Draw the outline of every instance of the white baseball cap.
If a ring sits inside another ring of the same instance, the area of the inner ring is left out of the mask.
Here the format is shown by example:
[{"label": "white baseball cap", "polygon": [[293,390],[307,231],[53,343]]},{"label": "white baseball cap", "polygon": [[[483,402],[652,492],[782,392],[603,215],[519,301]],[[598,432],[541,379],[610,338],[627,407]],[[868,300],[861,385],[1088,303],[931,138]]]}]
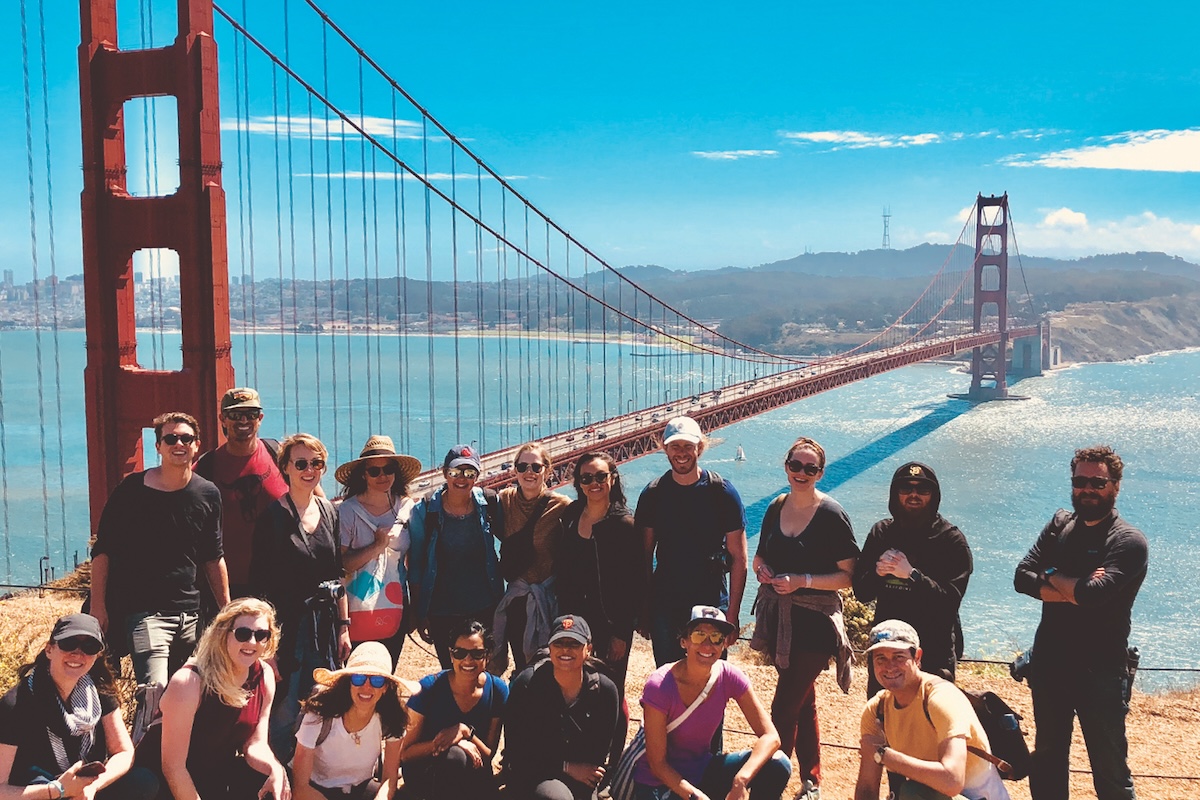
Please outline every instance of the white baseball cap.
[{"label": "white baseball cap", "polygon": [[703,440],[703,433],[698,423],[690,417],[686,416],[672,418],[667,424],[664,433],[663,442],[664,446],[675,440],[681,440],[690,442],[697,445]]}]

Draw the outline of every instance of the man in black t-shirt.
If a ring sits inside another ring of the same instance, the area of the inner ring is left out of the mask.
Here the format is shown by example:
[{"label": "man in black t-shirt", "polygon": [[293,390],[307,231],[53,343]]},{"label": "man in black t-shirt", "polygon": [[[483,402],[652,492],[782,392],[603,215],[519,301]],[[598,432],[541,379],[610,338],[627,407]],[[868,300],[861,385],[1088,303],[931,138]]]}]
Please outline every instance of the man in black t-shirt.
[{"label": "man in black t-shirt", "polygon": [[[937,476],[931,467],[913,460],[896,469],[890,486],[889,509],[893,517],[877,522],[869,532],[855,568],[852,585],[857,599],[864,603],[876,600],[873,624],[890,619],[902,620],[915,628],[924,646],[921,670],[954,681],[956,661],[962,649],[959,609],[973,569],[972,553],[963,532],[940,515],[941,488]],[[868,682],[868,697],[873,696],[881,688],[872,670]]]},{"label": "man in black t-shirt", "polygon": [[1128,646],[1133,602],[1147,574],[1148,543],[1144,534],[1119,517],[1115,507],[1123,471],[1123,460],[1107,445],[1077,450],[1071,462],[1073,514],[1059,510],[1016,569],[1014,588],[1043,602],[1041,620],[1035,637],[1029,675],[1035,721],[1036,739],[1030,775],[1030,792],[1034,800],[1066,800],[1069,792],[1069,756],[1075,716],[1079,716],[1098,800],[1133,800],[1135,794],[1127,759],[1126,719],[1131,687]]},{"label": "man in black t-shirt", "polygon": [[193,473],[192,464],[199,449],[198,422],[183,412],[170,412],[155,419],[156,446],[162,465],[126,477],[113,492],[103,510],[92,554],[90,608],[113,644],[123,642],[131,655],[138,684],[158,683],[165,686],[170,675],[188,658],[196,645],[199,593],[196,586],[198,569],[202,568],[216,599],[222,606],[230,601],[221,537],[221,497],[217,486]]}]

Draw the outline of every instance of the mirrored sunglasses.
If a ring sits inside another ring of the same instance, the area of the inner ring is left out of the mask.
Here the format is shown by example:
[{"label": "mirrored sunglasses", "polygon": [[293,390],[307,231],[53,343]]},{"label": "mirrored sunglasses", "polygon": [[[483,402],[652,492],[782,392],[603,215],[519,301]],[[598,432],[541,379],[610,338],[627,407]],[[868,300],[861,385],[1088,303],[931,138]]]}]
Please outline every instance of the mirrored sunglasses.
[{"label": "mirrored sunglasses", "polygon": [[716,645],[724,642],[726,638],[725,634],[718,630],[714,630],[706,633],[697,629],[690,632],[689,637],[690,641],[694,644],[700,645],[706,642]]},{"label": "mirrored sunglasses", "polygon": [[313,459],[297,459],[292,462],[295,469],[299,471],[304,471],[310,468],[319,471],[325,469],[326,463],[325,459],[315,458]]},{"label": "mirrored sunglasses", "polygon": [[371,687],[375,689],[382,689],[388,682],[388,678],[381,675],[356,674],[350,674],[349,680],[352,686],[357,687],[361,687],[369,682]]},{"label": "mirrored sunglasses", "polygon": [[446,476],[451,479],[462,477],[471,480],[477,479],[479,471],[472,467],[453,467],[446,470]]}]

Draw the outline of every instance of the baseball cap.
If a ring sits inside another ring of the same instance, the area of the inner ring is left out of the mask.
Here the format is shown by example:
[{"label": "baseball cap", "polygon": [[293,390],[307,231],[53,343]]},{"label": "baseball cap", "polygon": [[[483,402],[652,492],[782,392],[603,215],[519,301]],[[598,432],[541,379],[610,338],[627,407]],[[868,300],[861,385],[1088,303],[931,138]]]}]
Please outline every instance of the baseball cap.
[{"label": "baseball cap", "polygon": [[914,628],[907,623],[900,620],[890,619],[879,623],[872,628],[868,637],[868,653],[880,648],[903,649],[920,649],[920,643],[919,636]]},{"label": "baseball cap", "polygon": [[65,616],[57,620],[52,631],[51,640],[57,642],[75,636],[85,636],[93,639],[103,645],[105,641],[99,622],[95,617],[84,613],[73,613]]},{"label": "baseball cap", "polygon": [[584,644],[591,643],[591,633],[590,628],[584,618],[576,615],[564,615],[555,619],[550,637],[548,641],[550,643],[563,639],[569,639]]},{"label": "baseball cap", "polygon": [[246,408],[262,410],[261,400],[259,394],[255,389],[246,387],[229,389],[221,399],[221,411]]},{"label": "baseball cap", "polygon": [[449,450],[444,460],[443,469],[447,469],[459,466],[468,465],[474,467],[477,471],[481,471],[481,465],[478,454],[472,446],[464,444],[457,444]]},{"label": "baseball cap", "polygon": [[697,605],[692,607],[691,616],[685,630],[689,632],[701,623],[709,623],[727,635],[735,631],[735,626],[728,622],[723,611],[715,607],[706,605]]},{"label": "baseball cap", "polygon": [[680,416],[669,420],[664,431],[663,442],[664,446],[675,440],[681,440],[690,442],[697,445],[703,440],[703,433],[698,423],[689,416]]}]

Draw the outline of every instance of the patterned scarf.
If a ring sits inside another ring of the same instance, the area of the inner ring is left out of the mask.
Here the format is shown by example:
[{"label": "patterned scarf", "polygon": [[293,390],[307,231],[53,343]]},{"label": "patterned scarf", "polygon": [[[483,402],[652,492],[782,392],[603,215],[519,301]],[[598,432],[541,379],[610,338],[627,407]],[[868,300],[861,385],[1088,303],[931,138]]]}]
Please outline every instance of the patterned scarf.
[{"label": "patterned scarf", "polygon": [[95,742],[95,730],[101,719],[101,707],[99,693],[90,676],[85,674],[76,684],[66,701],[62,700],[53,681],[50,677],[48,667],[34,669],[27,678],[29,691],[44,704],[49,706],[46,717],[52,721],[46,732],[60,773],[65,771],[88,754]]}]

